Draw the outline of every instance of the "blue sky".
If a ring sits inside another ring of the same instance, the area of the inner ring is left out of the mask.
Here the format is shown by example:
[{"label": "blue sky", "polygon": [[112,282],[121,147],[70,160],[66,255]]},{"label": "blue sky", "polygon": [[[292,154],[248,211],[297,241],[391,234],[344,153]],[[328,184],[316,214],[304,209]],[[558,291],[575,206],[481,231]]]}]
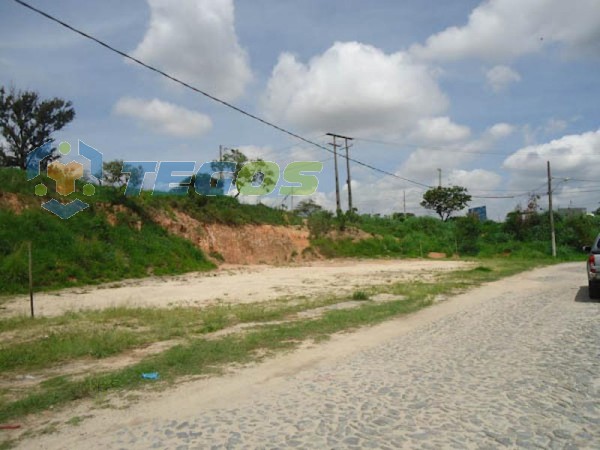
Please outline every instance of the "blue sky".
[{"label": "blue sky", "polygon": [[[551,161],[556,178],[555,202],[559,207],[582,206],[594,211],[599,205],[600,182],[595,167],[600,161],[600,6],[596,0],[395,1],[187,0],[141,0],[92,2],[31,0],[31,4],[216,96],[325,145],[328,131],[355,137],[352,157],[427,186],[437,184],[438,168],[442,169],[443,183],[464,185],[474,197],[472,206],[486,205],[492,219],[500,219],[518,204],[525,204],[528,191],[543,193],[547,160]],[[239,148],[248,154],[285,165],[296,159],[325,161],[315,200],[329,208],[334,208],[333,162],[326,152],[293,139],[170,82],[37,15],[14,2],[0,3],[0,84],[39,91],[42,96],[69,98],[78,113],[73,123],[55,136],[59,140],[82,140],[102,151],[107,159],[204,161],[216,158],[219,145]],[[428,214],[419,206],[423,187],[352,164],[354,202],[361,212],[401,212],[404,191],[409,212]],[[260,199],[274,205],[282,203],[281,196]]]}]

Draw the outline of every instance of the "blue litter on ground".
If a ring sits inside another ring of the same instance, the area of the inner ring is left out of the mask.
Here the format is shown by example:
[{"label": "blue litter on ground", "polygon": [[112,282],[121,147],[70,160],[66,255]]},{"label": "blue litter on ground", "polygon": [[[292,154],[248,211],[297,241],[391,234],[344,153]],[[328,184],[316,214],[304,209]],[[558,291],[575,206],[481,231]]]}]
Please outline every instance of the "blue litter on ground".
[{"label": "blue litter on ground", "polygon": [[155,380],[159,378],[159,376],[158,372],[152,372],[148,373],[142,373],[142,378],[146,379]]}]

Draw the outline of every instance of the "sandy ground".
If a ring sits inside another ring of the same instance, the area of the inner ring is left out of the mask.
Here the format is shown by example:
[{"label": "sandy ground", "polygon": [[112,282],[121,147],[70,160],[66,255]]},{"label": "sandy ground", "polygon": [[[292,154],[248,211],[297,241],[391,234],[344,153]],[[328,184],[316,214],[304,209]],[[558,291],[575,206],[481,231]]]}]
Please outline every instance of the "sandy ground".
[{"label": "sandy ground", "polygon": [[57,432],[20,442],[22,449],[121,448],[433,448],[596,448],[600,438],[600,391],[597,343],[600,336],[600,303],[589,302],[583,265],[564,264],[522,274],[480,287],[410,315],[350,334],[341,334],[320,345],[311,345],[223,377],[186,382],[162,393],[146,393],[128,409],[92,409],[90,402],[83,402],[66,411],[50,413],[45,418],[63,423],[73,416],[90,417],[77,426],[60,425]]},{"label": "sandy ground", "polygon": [[[264,265],[246,266],[224,266],[214,272],[191,273],[173,277],[157,277],[113,283],[96,287],[73,288],[55,292],[34,295],[36,316],[57,316],[69,311],[89,309],[100,309],[119,306],[136,307],[203,306],[219,303],[247,303],[265,301],[288,296],[313,296],[321,294],[351,292],[360,286],[377,285],[413,279],[426,279],[436,273],[468,267],[470,263],[460,261],[412,260],[338,260],[334,261],[322,261],[300,266],[277,267]],[[18,296],[0,305],[0,316],[29,315],[29,296]]]}]

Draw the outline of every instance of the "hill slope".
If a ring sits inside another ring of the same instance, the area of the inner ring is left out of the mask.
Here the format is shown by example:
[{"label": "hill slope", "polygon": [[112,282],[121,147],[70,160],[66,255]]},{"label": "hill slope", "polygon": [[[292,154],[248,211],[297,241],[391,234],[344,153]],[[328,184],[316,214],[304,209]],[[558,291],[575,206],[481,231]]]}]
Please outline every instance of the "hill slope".
[{"label": "hill slope", "polygon": [[[117,189],[98,187],[92,198],[73,193],[68,199],[80,198],[91,206],[67,220],[63,220],[40,208],[41,202],[57,196],[49,190],[48,196],[41,198],[34,195],[34,186],[41,180],[26,182],[24,172],[13,169],[0,169],[0,294],[26,293],[28,282],[27,241],[33,242],[33,276],[36,289],[49,289],[157,275],[163,275],[211,269],[215,266],[201,249],[213,252],[214,259],[223,259],[222,251],[232,260],[235,253],[244,254],[244,245],[267,231],[272,235],[279,234],[279,245],[288,258],[295,248],[289,243],[295,241],[299,250],[308,243],[307,232],[299,232],[301,239],[296,239],[294,233],[280,225],[291,222],[287,214],[269,208],[241,205],[234,199],[173,197],[165,196],[126,198]],[[228,244],[229,252],[219,243],[228,242],[227,227],[237,232],[236,245]],[[190,240],[191,227],[195,227],[196,241]],[[273,256],[267,254],[264,262],[272,262]],[[260,227],[254,233],[247,227]],[[41,179],[50,187],[54,182]],[[182,219],[187,217],[187,222],[182,224]]]}]

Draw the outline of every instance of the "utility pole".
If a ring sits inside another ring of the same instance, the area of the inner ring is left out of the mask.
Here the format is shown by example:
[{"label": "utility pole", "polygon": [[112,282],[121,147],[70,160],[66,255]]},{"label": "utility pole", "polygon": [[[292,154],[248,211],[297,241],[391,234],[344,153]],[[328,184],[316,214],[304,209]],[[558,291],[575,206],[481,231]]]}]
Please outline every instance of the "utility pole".
[{"label": "utility pole", "polygon": [[347,177],[348,199],[348,211],[351,212],[353,208],[352,203],[352,199],[351,178],[350,169],[349,148],[348,141],[353,139],[352,138],[344,137],[345,143],[346,159]]},{"label": "utility pole", "polygon": [[341,210],[340,202],[339,181],[338,169],[337,158],[337,149],[338,145],[336,142],[337,135],[330,133],[326,134],[333,137],[333,143],[329,144],[333,146],[334,158],[335,184],[336,192],[336,213],[339,213]]},{"label": "utility pole", "polygon": [[556,257],[556,242],[554,222],[553,212],[552,197],[552,185],[551,168],[550,161],[547,161],[548,190],[550,223],[551,231],[552,257]]},{"label": "utility pole", "polygon": [[223,146],[221,145],[219,145],[219,162],[222,162],[222,160]]},{"label": "utility pole", "polygon": [[439,183],[438,185],[440,189],[442,186],[442,170],[441,168],[437,168],[438,172]]},{"label": "utility pole", "polygon": [[406,193],[407,192],[403,191],[403,211],[404,217],[406,220]]},{"label": "utility pole", "polygon": [[348,199],[348,211],[352,211],[352,201],[351,178],[350,170],[349,145],[349,141],[353,141],[353,138],[332,133],[326,133],[333,138],[333,143],[329,144],[334,147],[334,163],[336,183],[336,192],[337,210],[341,210],[338,179],[337,152],[337,147],[341,145],[336,144],[336,138],[344,139],[345,143],[345,152],[347,175]]}]

